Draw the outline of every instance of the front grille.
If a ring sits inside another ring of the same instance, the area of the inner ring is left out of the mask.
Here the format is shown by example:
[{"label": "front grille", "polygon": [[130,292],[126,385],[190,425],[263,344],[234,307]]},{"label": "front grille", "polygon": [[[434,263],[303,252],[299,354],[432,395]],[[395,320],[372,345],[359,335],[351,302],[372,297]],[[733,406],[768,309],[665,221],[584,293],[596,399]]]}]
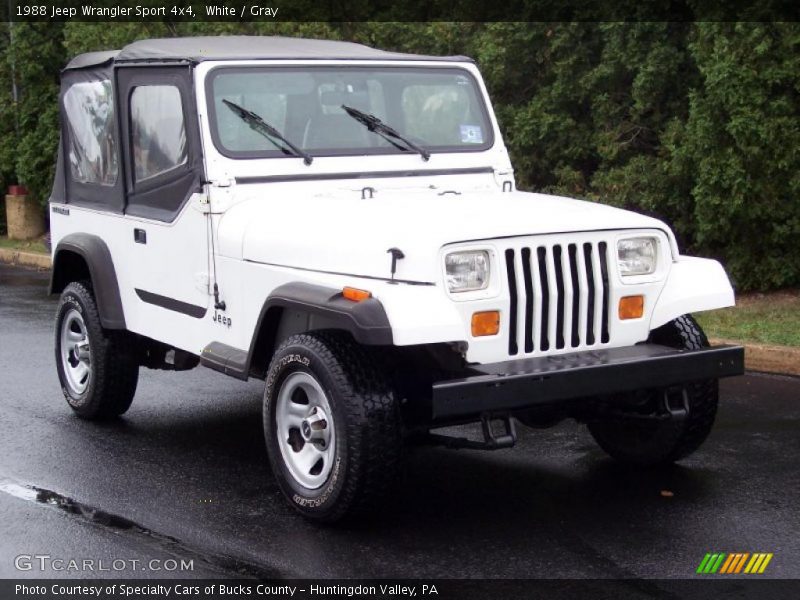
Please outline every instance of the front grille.
[{"label": "front grille", "polygon": [[511,248],[504,251],[510,300],[508,349],[510,356],[595,346],[609,342],[609,290],[608,245],[605,241],[583,241],[567,244],[549,243]]}]

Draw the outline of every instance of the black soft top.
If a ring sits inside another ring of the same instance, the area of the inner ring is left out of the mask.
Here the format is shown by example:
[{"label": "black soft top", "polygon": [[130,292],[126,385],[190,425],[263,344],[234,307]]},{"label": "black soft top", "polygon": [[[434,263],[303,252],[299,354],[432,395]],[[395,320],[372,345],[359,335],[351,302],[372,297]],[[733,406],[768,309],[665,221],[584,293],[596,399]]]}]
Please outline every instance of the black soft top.
[{"label": "black soft top", "polygon": [[288,60],[323,60],[330,59],[391,61],[428,60],[462,62],[473,62],[469,58],[461,56],[440,57],[382,51],[360,44],[349,42],[270,36],[200,36],[192,37],[165,38],[136,41],[119,50],[87,53],[76,56],[69,63],[65,69],[91,68],[111,62],[115,63],[181,61],[198,62],[210,60],[253,60],[257,59]]}]

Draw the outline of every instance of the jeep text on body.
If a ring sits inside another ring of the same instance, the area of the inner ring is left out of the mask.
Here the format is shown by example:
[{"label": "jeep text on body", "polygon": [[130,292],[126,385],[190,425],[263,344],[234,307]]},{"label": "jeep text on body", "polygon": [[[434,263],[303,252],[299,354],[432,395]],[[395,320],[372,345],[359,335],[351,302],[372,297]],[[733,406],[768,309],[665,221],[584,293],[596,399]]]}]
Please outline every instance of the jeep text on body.
[{"label": "jeep text on body", "polygon": [[[469,58],[395,54],[344,42],[258,37],[140,40],[119,51],[80,54],[63,71],[61,93],[62,139],[51,204],[53,259],[52,292],[61,294],[56,326],[56,361],[64,395],[77,414],[88,419],[117,417],[130,407],[141,367],[182,370],[202,365],[240,379],[264,379],[263,421],[269,459],[280,488],[294,508],[314,519],[332,521],[368,508],[396,477],[404,443],[423,442],[487,449],[509,447],[516,439],[515,422],[542,428],[569,417],[585,423],[602,448],[619,460],[647,465],[671,462],[691,454],[709,434],[715,416],[719,378],[743,372],[742,348],[712,347],[689,313],[733,305],[733,292],[722,267],[715,261],[681,255],[669,226],[655,219],[595,203],[516,191],[512,167],[478,69]],[[483,439],[469,440],[431,433],[448,425],[481,422]]]}]

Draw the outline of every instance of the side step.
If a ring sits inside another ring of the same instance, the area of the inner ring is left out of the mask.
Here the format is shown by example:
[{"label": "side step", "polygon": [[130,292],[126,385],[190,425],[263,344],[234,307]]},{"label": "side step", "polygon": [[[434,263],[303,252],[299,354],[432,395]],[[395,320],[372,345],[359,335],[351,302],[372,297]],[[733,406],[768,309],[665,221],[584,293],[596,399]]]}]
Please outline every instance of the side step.
[{"label": "side step", "polygon": [[204,348],[200,357],[200,364],[214,370],[244,381],[248,380],[248,353],[219,342],[213,342]]}]

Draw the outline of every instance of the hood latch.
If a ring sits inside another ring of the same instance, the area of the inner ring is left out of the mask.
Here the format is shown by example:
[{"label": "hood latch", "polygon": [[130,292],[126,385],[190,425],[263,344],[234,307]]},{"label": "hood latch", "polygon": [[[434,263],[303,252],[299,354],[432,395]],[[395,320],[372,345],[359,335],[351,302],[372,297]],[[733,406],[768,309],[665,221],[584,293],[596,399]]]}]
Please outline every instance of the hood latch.
[{"label": "hood latch", "polygon": [[391,279],[390,283],[396,284],[394,278],[396,271],[397,261],[405,258],[404,253],[398,248],[394,247],[387,250],[387,253],[391,254],[392,258],[391,269]]}]

